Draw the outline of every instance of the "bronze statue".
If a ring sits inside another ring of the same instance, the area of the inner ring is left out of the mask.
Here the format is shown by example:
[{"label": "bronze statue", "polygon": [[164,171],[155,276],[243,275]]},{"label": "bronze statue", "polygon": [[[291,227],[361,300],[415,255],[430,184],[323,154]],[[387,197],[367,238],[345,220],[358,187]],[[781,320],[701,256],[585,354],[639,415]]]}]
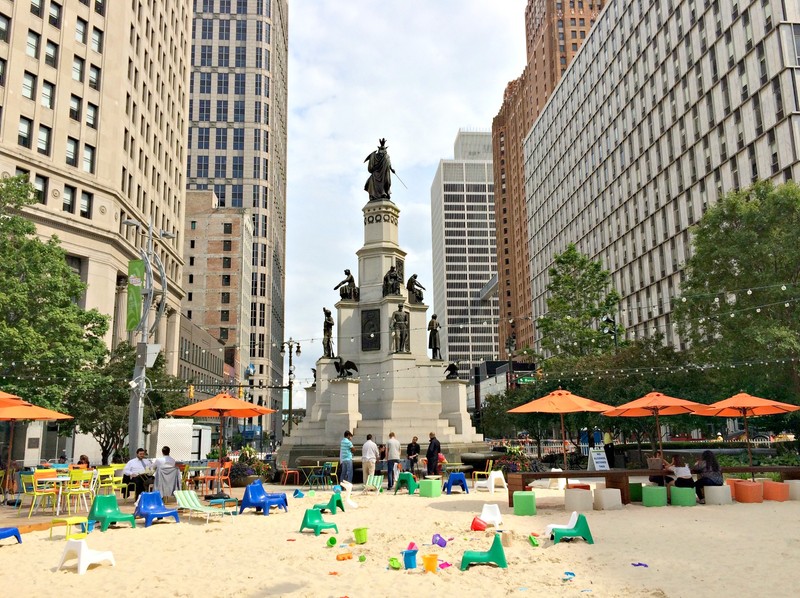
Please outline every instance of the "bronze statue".
[{"label": "bronze statue", "polygon": [[346,378],[352,376],[353,374],[351,370],[358,371],[356,364],[352,360],[344,361],[340,355],[334,363],[337,373],[339,378]]},{"label": "bronze statue", "polygon": [[458,377],[458,367],[457,363],[451,363],[446,367],[444,371],[446,375],[446,380],[457,379]]},{"label": "bronze statue", "polygon": [[389,270],[385,275],[383,281],[383,296],[391,295],[400,295],[400,287],[401,281],[395,266],[391,266]]},{"label": "bronze statue", "polygon": [[441,327],[437,320],[437,315],[433,314],[428,324],[429,337],[428,340],[428,348],[432,350],[432,359],[437,360],[441,360],[442,358],[440,348],[440,341],[439,330]]},{"label": "bronze statue", "polygon": [[397,310],[392,313],[391,320],[392,327],[394,338],[394,352],[399,353],[405,353],[410,352],[409,346],[408,329],[408,315],[403,308],[403,303],[400,303]]},{"label": "bronze statue", "polygon": [[409,301],[413,303],[423,303],[423,295],[422,291],[426,290],[417,280],[417,274],[413,274],[408,280],[406,286],[408,293]]},{"label": "bronze statue", "polygon": [[356,300],[356,287],[354,278],[349,269],[344,269],[345,278],[335,286],[333,290],[340,290],[340,298],[343,300]]},{"label": "bronze statue", "polygon": [[334,356],[332,337],[334,322],[330,310],[323,308],[323,311],[325,316],[323,326],[323,350],[324,352],[323,357],[328,358],[333,358]]},{"label": "bronze statue", "polygon": [[368,192],[370,201],[386,199],[390,201],[391,175],[394,171],[391,165],[390,158],[386,150],[385,139],[381,138],[379,141],[380,144],[377,150],[373,151],[365,160],[368,164],[368,171],[370,175],[365,184],[364,190]]}]

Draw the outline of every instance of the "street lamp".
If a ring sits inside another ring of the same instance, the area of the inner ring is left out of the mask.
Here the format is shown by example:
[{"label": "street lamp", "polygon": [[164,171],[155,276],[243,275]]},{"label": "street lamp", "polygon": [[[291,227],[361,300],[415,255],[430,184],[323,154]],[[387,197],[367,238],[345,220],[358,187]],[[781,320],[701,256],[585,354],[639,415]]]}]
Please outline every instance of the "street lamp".
[{"label": "street lamp", "polygon": [[[175,238],[175,234],[164,230],[154,230],[152,218],[148,227],[136,220],[127,219],[122,221],[123,226],[136,228],[138,232],[147,233],[146,249],[139,248],[139,252],[144,270],[144,277],[140,282],[142,301],[141,306],[134,307],[142,312],[134,314],[139,321],[132,327],[127,329],[140,335],[136,347],[136,361],[132,379],[129,385],[131,389],[130,396],[128,425],[129,453],[131,458],[136,457],[136,449],[143,445],[143,419],[144,397],[147,392],[146,368],[152,367],[160,351],[160,345],[148,343],[149,338],[157,328],[166,308],[168,285],[165,269],[159,256],[154,250],[154,238],[163,239]],[[153,326],[149,327],[150,311],[156,297],[158,302]],[[153,264],[159,270],[160,290],[154,289]],[[129,276],[129,285],[133,284]]]},{"label": "street lamp", "polygon": [[613,336],[615,351],[618,349],[618,332],[615,318],[611,315],[605,315],[601,321],[603,325],[602,332],[605,334],[609,334]]},{"label": "street lamp", "polygon": [[281,343],[280,354],[285,355],[288,346],[289,363],[288,386],[288,412],[289,410],[288,421],[287,436],[291,436],[292,424],[292,413],[293,405],[292,400],[294,373],[294,367],[292,362],[293,352],[299,357],[301,354],[301,347],[299,342],[293,340],[290,336],[289,340]]},{"label": "street lamp", "polygon": [[505,347],[507,352],[508,360],[508,372],[507,389],[513,388],[513,376],[514,372],[513,367],[513,358],[514,352],[516,348],[516,335],[512,332],[507,338]]}]

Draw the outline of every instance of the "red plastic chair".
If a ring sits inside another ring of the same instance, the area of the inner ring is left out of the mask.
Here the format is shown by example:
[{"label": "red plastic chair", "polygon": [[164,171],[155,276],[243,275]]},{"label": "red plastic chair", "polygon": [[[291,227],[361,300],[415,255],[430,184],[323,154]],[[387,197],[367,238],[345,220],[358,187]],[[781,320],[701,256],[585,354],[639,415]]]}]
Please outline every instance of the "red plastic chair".
[{"label": "red plastic chair", "polygon": [[281,461],[281,468],[284,472],[283,477],[282,484],[286,486],[289,476],[295,476],[295,482],[298,486],[300,483],[300,474],[299,470],[289,469],[287,461],[283,460],[285,461]]}]

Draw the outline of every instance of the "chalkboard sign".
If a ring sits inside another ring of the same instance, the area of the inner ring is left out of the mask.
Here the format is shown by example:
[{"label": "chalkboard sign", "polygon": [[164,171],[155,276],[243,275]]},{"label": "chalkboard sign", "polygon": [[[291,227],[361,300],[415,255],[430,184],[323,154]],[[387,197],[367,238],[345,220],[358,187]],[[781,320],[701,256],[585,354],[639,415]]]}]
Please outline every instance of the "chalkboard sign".
[{"label": "chalkboard sign", "polygon": [[590,449],[589,452],[588,471],[607,471],[610,469],[604,449]]}]

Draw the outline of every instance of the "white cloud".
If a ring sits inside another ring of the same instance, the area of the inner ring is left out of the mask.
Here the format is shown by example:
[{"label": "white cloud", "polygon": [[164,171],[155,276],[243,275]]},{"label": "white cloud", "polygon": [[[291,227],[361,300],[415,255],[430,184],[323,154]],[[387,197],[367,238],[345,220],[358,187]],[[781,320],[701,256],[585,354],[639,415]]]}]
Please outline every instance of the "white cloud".
[{"label": "white cloud", "polygon": [[432,300],[430,220],[430,187],[440,158],[452,158],[453,142],[460,127],[488,129],[501,104],[506,84],[521,74],[525,61],[524,26],[524,0],[289,0],[289,81],[286,336],[305,340],[302,356],[295,361],[298,381],[295,405],[303,405],[303,392],[298,388],[310,384],[311,368],[321,354],[322,306],[332,307],[339,297],[332,287],[341,280],[344,267],[357,272],[356,252],[364,242],[361,209],[368,199],[363,187],[367,177],[364,159],[376,146],[379,137],[386,137],[393,165],[407,189],[395,177],[391,196],[400,209],[400,245],[408,252],[406,272],[416,272],[427,290],[426,301]]}]

